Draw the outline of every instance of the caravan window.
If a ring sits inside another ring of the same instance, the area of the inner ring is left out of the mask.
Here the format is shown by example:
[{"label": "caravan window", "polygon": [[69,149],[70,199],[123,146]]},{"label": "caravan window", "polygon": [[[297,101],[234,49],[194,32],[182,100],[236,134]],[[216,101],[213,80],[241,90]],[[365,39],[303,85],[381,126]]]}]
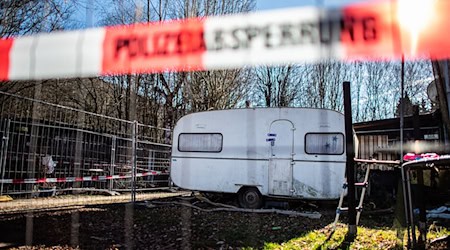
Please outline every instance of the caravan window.
[{"label": "caravan window", "polygon": [[344,135],[341,133],[308,133],[305,137],[305,150],[307,154],[339,155],[344,153]]},{"label": "caravan window", "polygon": [[223,138],[222,134],[216,133],[184,133],[179,135],[178,146],[178,150],[181,152],[222,152],[222,144]]}]

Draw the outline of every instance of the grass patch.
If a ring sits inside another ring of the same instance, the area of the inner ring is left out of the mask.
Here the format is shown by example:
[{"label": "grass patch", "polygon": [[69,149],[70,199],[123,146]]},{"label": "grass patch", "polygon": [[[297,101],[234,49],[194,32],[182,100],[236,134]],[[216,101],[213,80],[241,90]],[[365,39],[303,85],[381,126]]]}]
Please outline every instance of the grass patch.
[{"label": "grass patch", "polygon": [[[276,250],[281,249],[285,250],[296,249],[320,250],[325,249],[382,249],[401,250],[406,243],[407,239],[405,229],[405,237],[403,237],[403,242],[398,239],[396,230],[389,228],[374,228],[358,227],[358,231],[356,239],[351,242],[346,242],[347,226],[344,224],[338,224],[335,232],[329,237],[332,231],[332,225],[330,224],[324,228],[312,231],[299,237],[280,244],[274,243],[265,243],[264,249],[271,250]],[[450,230],[448,228],[431,224],[427,233],[427,238],[428,242],[440,237],[450,235]]]},{"label": "grass patch", "polygon": [[329,237],[332,231],[332,225],[330,224],[324,228],[312,231],[300,237],[281,244],[271,243],[266,243],[264,249],[308,249],[312,250],[321,249],[396,249],[402,249],[401,242],[397,241],[396,231],[386,228],[378,229],[374,229],[362,227],[358,227],[358,233],[356,239],[352,242],[346,242],[347,227],[343,224],[338,224],[335,232]]},{"label": "grass patch", "polygon": [[445,236],[450,235],[450,231],[449,228],[439,226],[433,223],[433,224],[430,225],[427,234],[427,240],[431,240]]}]

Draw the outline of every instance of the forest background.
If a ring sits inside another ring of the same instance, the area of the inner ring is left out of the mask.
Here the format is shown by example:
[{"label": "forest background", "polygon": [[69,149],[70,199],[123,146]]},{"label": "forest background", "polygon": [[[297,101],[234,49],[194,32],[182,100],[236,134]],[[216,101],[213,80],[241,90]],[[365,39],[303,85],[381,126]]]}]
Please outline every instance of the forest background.
[{"label": "forest background", "polygon": [[[138,122],[159,127],[172,128],[179,118],[188,113],[211,110],[252,107],[301,107],[326,108],[343,112],[342,82],[351,81],[353,113],[353,121],[358,122],[397,117],[399,112],[401,61],[383,61],[377,62],[359,61],[345,62],[328,60],[313,64],[293,64],[274,66],[247,67],[236,69],[193,72],[170,72],[146,74],[113,75],[100,77],[67,79],[51,79],[39,81],[4,82],[0,86],[0,91],[7,92],[100,114]],[[147,22],[154,22],[256,11],[258,6],[255,0],[130,0],[110,1],[88,0],[71,1],[67,0],[24,1],[6,0],[0,2],[0,37],[4,38],[38,33]],[[412,105],[419,105],[421,113],[431,112],[437,108],[426,96],[427,85],[434,79],[431,63],[428,59],[405,63],[405,115],[412,115]]]}]

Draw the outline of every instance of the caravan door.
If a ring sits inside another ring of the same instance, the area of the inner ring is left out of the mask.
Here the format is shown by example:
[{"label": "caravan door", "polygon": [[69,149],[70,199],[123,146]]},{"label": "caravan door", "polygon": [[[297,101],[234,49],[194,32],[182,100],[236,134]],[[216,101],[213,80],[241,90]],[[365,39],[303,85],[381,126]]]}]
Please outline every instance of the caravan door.
[{"label": "caravan door", "polygon": [[269,183],[268,184],[270,195],[292,196],[293,192],[292,188],[293,168],[294,160],[293,162],[294,150],[294,134],[295,128],[293,123],[288,120],[274,120],[270,126],[269,133],[270,149],[271,147],[268,168]]}]

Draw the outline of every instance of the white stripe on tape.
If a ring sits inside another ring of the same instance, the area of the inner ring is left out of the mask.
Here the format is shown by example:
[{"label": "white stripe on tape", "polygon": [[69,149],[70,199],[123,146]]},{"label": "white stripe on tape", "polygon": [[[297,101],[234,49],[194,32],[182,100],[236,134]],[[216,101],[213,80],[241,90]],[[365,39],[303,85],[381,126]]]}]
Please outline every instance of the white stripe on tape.
[{"label": "white stripe on tape", "polygon": [[97,75],[101,74],[101,69],[104,33],[104,28],[67,32],[58,32],[47,34],[42,34],[17,38],[13,44],[11,54],[10,79],[43,79],[57,76],[72,77],[77,77]]},{"label": "white stripe on tape", "polygon": [[74,177],[69,177],[65,178],[66,180],[66,182],[75,182],[76,180],[76,178]]},{"label": "white stripe on tape", "polygon": [[103,53],[103,42],[105,34],[105,28],[98,28],[96,29],[90,29],[86,30],[83,34],[83,40],[81,49],[81,53],[79,55],[81,58],[81,76],[93,76],[101,74]]},{"label": "white stripe on tape", "polygon": [[[266,12],[220,17],[212,17],[205,20],[205,40],[208,51],[203,58],[206,69],[215,69],[241,67],[245,65],[256,65],[262,63],[275,65],[276,64],[289,63],[301,61],[310,62],[331,58],[343,57],[343,49],[336,43],[326,46],[320,43],[321,35],[318,28],[319,21],[325,18],[339,20],[340,11],[325,11],[312,7],[306,8],[297,8]],[[339,36],[337,28],[334,35]],[[328,16],[331,12],[335,16]],[[325,22],[323,27],[327,28]]]},{"label": "white stripe on tape", "polygon": [[15,79],[34,79],[34,75],[30,73],[36,71],[31,67],[34,67],[34,62],[35,54],[33,46],[33,44],[35,48],[37,41],[37,36],[25,36],[27,37],[22,37],[15,39],[10,53],[10,57],[9,78],[14,80]]}]

